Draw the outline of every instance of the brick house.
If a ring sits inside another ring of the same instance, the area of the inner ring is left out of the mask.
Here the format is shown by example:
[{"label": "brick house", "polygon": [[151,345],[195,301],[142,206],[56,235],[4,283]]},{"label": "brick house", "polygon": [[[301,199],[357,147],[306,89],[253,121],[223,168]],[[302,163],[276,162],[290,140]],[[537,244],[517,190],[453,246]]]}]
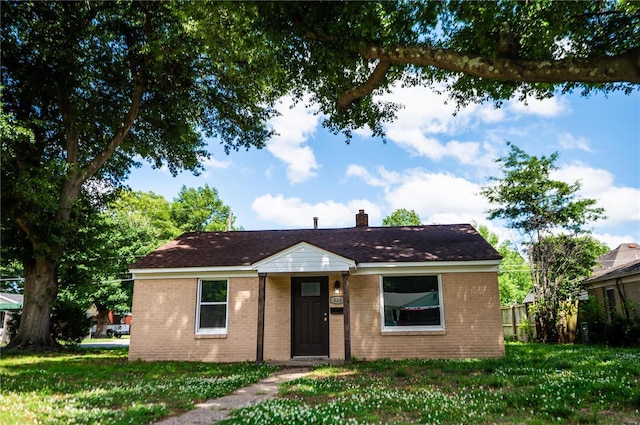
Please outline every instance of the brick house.
[{"label": "brick house", "polygon": [[395,227],[368,227],[368,215],[361,210],[356,216],[356,227],[349,228],[187,233],[168,243],[131,266],[134,279],[133,319],[129,358],[147,360],[190,360],[224,362],[247,361],[285,361],[297,358],[370,359],[498,357],[504,355],[497,273],[501,256],[468,224]]},{"label": "brick house", "polygon": [[591,277],[584,282],[589,295],[595,298],[600,305],[604,307],[607,320],[611,320],[616,315],[628,318],[635,313],[632,309],[640,307],[640,244],[634,243],[626,243],[620,245],[615,249],[601,256],[596,260],[600,266],[595,268]]}]

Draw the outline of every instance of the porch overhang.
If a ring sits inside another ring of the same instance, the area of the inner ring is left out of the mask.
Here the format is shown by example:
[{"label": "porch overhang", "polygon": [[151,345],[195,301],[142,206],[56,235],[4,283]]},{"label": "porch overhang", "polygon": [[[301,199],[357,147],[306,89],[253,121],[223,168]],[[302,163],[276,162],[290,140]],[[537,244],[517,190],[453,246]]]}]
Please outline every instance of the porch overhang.
[{"label": "porch overhang", "polygon": [[352,272],[356,270],[356,264],[355,260],[344,257],[323,249],[317,246],[305,242],[301,242],[253,264],[251,267],[259,273],[270,273],[268,274],[283,273],[289,274],[296,273],[311,273]]}]

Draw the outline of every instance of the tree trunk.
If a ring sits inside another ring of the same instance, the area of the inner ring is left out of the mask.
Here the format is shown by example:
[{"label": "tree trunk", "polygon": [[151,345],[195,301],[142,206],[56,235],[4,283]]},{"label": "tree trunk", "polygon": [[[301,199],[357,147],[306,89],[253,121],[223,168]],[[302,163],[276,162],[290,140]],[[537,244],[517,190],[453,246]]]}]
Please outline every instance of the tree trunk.
[{"label": "tree trunk", "polygon": [[35,351],[50,351],[60,347],[51,335],[50,322],[52,307],[57,295],[56,266],[52,260],[44,255],[24,262],[24,270],[25,284],[22,314],[17,335],[7,347]]},{"label": "tree trunk", "polygon": [[96,317],[97,322],[95,335],[94,333],[93,338],[107,338],[107,331],[109,323],[108,310],[106,310],[100,306],[97,306],[98,313]]}]

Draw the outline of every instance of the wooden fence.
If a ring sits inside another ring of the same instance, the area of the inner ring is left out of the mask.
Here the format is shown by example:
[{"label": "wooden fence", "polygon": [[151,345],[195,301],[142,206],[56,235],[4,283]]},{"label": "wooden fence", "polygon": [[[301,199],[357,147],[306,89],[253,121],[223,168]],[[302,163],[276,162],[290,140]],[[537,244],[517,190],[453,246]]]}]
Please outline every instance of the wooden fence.
[{"label": "wooden fence", "polygon": [[[515,339],[521,341],[527,341],[533,337],[535,337],[535,327],[533,319],[529,317],[529,313],[526,304],[517,304],[515,305],[501,307],[502,323],[504,335],[505,339]],[[524,322],[528,322],[531,326],[519,326]]]},{"label": "wooden fence", "polygon": [[[501,307],[503,332],[505,340],[514,339],[525,342],[536,340],[536,333],[535,320],[525,304],[516,304],[514,305]],[[576,337],[578,313],[578,301],[566,301],[562,306],[558,320],[559,326],[559,343],[572,343],[576,341]]]}]

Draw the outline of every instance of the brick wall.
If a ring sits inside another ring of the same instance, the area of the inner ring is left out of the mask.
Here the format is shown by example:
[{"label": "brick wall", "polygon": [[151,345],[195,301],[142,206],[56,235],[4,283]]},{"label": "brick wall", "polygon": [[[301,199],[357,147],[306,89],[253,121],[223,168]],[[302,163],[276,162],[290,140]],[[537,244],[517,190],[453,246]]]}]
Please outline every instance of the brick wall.
[{"label": "brick wall", "polygon": [[357,358],[371,359],[386,358],[394,359],[407,358],[445,358],[496,357],[504,355],[504,350],[497,278],[496,273],[451,273],[442,275],[442,287],[444,302],[444,331],[426,332],[405,332],[401,334],[381,331],[380,295],[379,276],[351,276],[351,297],[352,355]]},{"label": "brick wall", "polygon": [[[264,357],[265,361],[274,360],[287,360],[291,358],[291,282],[290,276],[280,276],[268,275],[266,279],[265,326]],[[253,341],[256,341],[255,336]]]},{"label": "brick wall", "polygon": [[[331,359],[344,359],[344,355],[345,351],[344,346],[344,314],[333,314],[329,313],[329,355]],[[329,277],[329,298],[334,297],[339,297],[343,296],[343,282],[342,275],[335,274]],[[341,285],[339,294],[334,293],[334,281],[339,281]],[[343,304],[331,304],[330,302],[329,307],[333,307],[338,308],[343,307]]]},{"label": "brick wall", "polygon": [[132,313],[131,339],[129,353],[129,360],[191,360],[229,362],[248,360],[255,360],[257,327],[257,278],[229,278],[228,335],[195,335],[195,322],[197,295],[197,279],[187,279],[137,280],[135,284]]},{"label": "brick wall", "polygon": [[[381,332],[379,276],[350,276],[351,325],[352,355],[357,358],[454,358],[503,356],[504,351],[497,280],[496,273],[454,273],[441,275],[444,300],[445,331],[393,334]],[[133,318],[129,356],[130,360],[192,360],[226,362],[254,360],[256,355],[258,278],[233,278],[229,280],[228,333],[223,336],[195,335],[195,327],[197,279],[136,280],[133,302]],[[291,355],[291,297],[290,276],[267,275],[266,289],[264,360],[289,360]],[[344,315],[330,313],[330,358],[344,359]],[[330,297],[334,295],[332,282],[343,279],[341,275],[331,275],[329,279]]]}]

